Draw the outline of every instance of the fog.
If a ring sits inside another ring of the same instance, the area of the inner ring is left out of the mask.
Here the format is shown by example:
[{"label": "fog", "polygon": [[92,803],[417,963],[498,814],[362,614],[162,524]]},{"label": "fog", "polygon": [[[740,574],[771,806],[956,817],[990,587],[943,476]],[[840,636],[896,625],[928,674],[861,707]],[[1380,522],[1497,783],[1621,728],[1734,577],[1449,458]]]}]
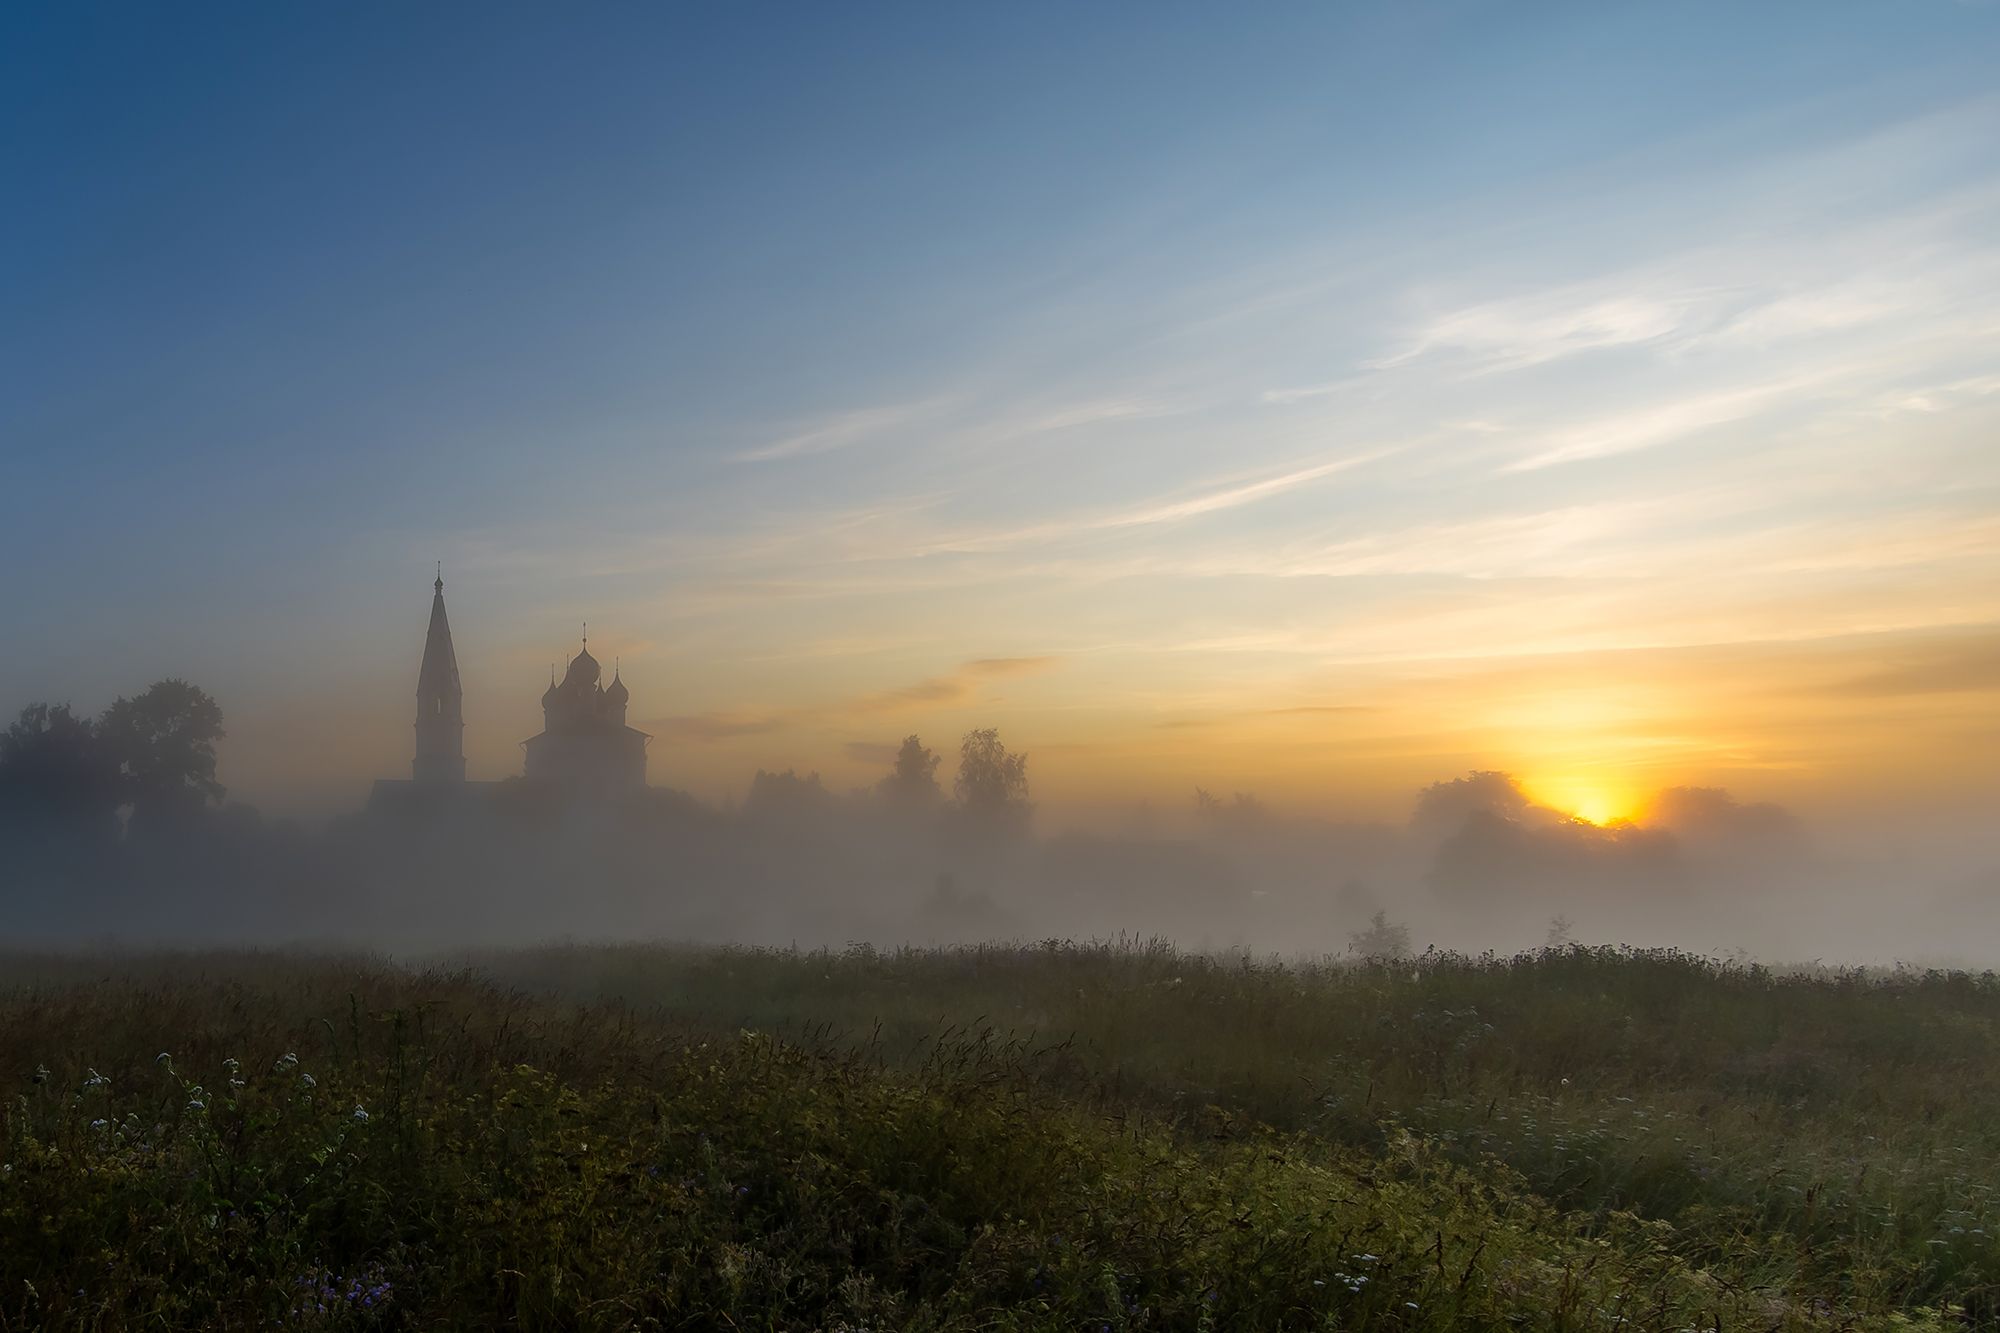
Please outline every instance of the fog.
[{"label": "fog", "polygon": [[[0,750],[0,942],[15,946],[262,944],[365,947],[404,956],[542,942],[646,939],[806,947],[1157,936],[1192,949],[1306,955],[1531,949],[1550,944],[1634,944],[1769,961],[1987,966],[2000,958],[2000,858],[1982,827],[1819,827],[1789,809],[1688,786],[1655,794],[1638,820],[1599,827],[1534,802],[1508,773],[1455,774],[1408,795],[1408,818],[1392,823],[1279,813],[1250,793],[1190,792],[1183,808],[1136,810],[1122,833],[1072,829],[1032,804],[1032,765],[994,730],[974,731],[948,756],[909,736],[878,785],[836,792],[811,773],[757,771],[727,806],[659,787],[596,788],[546,781],[383,783],[369,804],[315,827],[266,818],[213,783],[213,739],[189,741],[183,719],[162,713],[161,686],[91,722],[58,709],[26,710]],[[153,758],[112,764],[103,750],[137,734]]]}]

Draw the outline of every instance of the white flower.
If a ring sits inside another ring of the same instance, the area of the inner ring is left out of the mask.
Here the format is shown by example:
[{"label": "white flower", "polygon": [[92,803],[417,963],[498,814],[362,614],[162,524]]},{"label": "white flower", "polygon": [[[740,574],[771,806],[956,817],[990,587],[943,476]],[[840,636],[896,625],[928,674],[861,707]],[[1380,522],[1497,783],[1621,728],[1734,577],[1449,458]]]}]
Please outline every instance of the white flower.
[{"label": "white flower", "polygon": [[99,1117],[91,1122],[91,1129],[101,1130],[107,1128],[109,1124],[108,1120]]},{"label": "white flower", "polygon": [[358,1123],[366,1123],[369,1119],[369,1113],[361,1106],[357,1104],[352,1114],[352,1119]]},{"label": "white flower", "polygon": [[316,1080],[308,1073],[301,1074],[301,1082],[303,1087],[309,1090],[316,1086]]},{"label": "white flower", "polygon": [[171,1065],[171,1055],[163,1051],[156,1056],[156,1064],[167,1065]]},{"label": "white flower", "polygon": [[294,1053],[288,1052],[276,1062],[276,1068],[280,1070],[287,1070],[294,1067],[298,1064],[298,1056]]},{"label": "white flower", "polygon": [[227,1073],[234,1075],[240,1070],[240,1064],[234,1057],[223,1060],[223,1067]]}]

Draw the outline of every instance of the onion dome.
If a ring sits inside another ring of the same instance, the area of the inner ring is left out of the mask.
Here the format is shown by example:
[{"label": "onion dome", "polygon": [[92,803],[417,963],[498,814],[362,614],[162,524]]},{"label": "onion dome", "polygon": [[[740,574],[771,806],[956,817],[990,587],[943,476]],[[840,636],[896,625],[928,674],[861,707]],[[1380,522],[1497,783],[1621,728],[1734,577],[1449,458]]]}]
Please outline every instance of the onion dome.
[{"label": "onion dome", "polygon": [[614,679],[606,691],[606,699],[615,706],[624,706],[629,701],[629,692],[623,684],[619,674],[614,670]]},{"label": "onion dome", "polygon": [[562,683],[566,687],[574,686],[586,688],[596,685],[601,676],[601,667],[597,660],[589,654],[586,647],[570,663]]},{"label": "onion dome", "polygon": [[548,688],[542,697],[542,705],[546,708],[550,706],[558,696],[558,689],[555,678],[553,664],[550,673],[550,680]]}]

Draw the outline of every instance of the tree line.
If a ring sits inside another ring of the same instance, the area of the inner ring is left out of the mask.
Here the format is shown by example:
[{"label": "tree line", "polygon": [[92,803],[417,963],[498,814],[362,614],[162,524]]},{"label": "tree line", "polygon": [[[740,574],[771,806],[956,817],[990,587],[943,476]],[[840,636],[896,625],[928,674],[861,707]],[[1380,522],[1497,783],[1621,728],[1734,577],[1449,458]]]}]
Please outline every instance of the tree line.
[{"label": "tree line", "polygon": [[224,736],[221,707],[205,691],[181,679],[159,680],[134,698],[120,697],[96,717],[78,714],[67,704],[30,703],[0,735],[0,821],[21,829],[114,836],[121,828],[140,829],[181,822],[221,799],[226,789],[216,779],[216,742]]}]

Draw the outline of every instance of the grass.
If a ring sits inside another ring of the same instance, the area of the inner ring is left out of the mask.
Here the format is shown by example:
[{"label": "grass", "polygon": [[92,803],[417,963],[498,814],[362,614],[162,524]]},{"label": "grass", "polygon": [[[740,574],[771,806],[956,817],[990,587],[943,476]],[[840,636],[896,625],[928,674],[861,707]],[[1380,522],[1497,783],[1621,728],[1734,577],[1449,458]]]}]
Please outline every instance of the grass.
[{"label": "grass", "polygon": [[1517,958],[1308,965],[1186,955],[1164,947],[1051,945],[883,953],[574,947],[489,955],[422,972],[367,959],[261,955],[0,959],[0,1327],[1012,1328],[1817,1328],[1991,1325],[2000,1284],[1998,980],[1961,974],[1778,974],[1671,954],[1578,949]]}]

